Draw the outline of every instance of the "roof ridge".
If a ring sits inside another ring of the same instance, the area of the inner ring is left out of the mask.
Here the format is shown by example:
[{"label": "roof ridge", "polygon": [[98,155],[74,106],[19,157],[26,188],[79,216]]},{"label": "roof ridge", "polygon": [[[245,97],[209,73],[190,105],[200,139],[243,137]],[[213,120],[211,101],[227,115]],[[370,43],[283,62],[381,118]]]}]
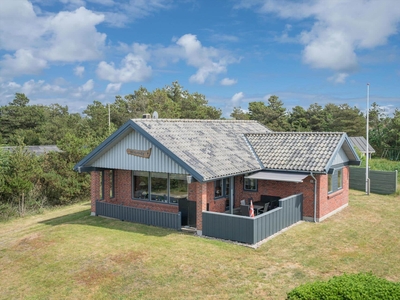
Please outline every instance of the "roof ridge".
[{"label": "roof ridge", "polygon": [[235,120],[209,119],[168,119],[160,118],[156,119],[148,118],[150,119],[144,118],[133,118],[132,121],[155,121],[172,122],[194,122],[192,123],[199,122],[206,123],[210,122],[225,123],[259,123],[258,121],[254,120]]},{"label": "roof ridge", "polygon": [[310,134],[308,135],[314,134],[318,135],[327,134],[332,134],[330,135],[337,134],[343,134],[346,132],[268,132],[264,133],[244,133],[247,135],[282,135],[284,134],[303,135]]}]

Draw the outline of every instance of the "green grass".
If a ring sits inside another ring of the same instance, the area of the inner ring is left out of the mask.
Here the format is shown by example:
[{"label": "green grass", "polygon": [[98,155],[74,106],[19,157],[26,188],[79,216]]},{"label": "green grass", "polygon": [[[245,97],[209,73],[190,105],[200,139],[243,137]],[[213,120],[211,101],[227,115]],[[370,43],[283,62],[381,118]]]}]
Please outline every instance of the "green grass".
[{"label": "green grass", "polygon": [[[392,171],[396,170],[400,171],[400,161],[391,161],[386,159],[378,158],[372,158],[374,159],[369,159],[369,168],[372,170]],[[361,165],[361,167],[365,168],[366,164],[366,160],[364,158]]]},{"label": "green grass", "polygon": [[33,299],[192,299],[284,299],[288,291],[301,284],[316,280],[325,280],[344,273],[369,272],[392,281],[400,281],[400,198],[396,196],[366,195],[362,192],[351,191],[349,208],[319,224],[303,222],[282,233],[255,250],[250,248],[212,239],[201,238],[185,233],[98,217],[89,217],[89,204],[80,204],[0,224],[0,299],[28,298]]}]

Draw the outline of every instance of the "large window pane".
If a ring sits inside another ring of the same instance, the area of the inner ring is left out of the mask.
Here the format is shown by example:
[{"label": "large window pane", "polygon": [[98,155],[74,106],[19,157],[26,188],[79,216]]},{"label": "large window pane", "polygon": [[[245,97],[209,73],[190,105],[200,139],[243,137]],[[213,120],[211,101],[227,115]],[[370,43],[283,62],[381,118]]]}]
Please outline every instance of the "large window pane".
[{"label": "large window pane", "polygon": [[181,199],[187,199],[188,195],[188,187],[186,175],[170,174],[170,203],[177,203]]},{"label": "large window pane", "polygon": [[155,201],[164,202],[168,202],[168,174],[164,173],[151,173],[151,200]]},{"label": "large window pane", "polygon": [[149,193],[148,195],[149,187],[149,173],[147,172],[134,171],[133,174],[133,198],[140,199],[149,199]]}]

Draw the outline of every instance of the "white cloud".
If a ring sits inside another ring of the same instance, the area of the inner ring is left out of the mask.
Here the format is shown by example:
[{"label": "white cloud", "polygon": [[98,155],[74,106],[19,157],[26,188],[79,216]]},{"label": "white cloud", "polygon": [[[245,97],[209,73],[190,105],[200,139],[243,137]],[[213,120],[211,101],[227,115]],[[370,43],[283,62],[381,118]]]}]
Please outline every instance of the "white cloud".
[{"label": "white cloud", "polygon": [[98,77],[102,79],[107,80],[114,83],[139,82],[144,81],[150,78],[152,74],[152,70],[151,66],[148,66],[146,60],[141,56],[133,53],[129,53],[121,62],[121,68],[115,68],[114,63],[108,63],[104,61],[100,62],[96,71]]},{"label": "white cloud", "polygon": [[250,1],[243,0],[238,8],[243,7],[249,8],[255,6],[263,13],[274,13],[283,18],[290,18],[299,20],[313,18],[315,21],[310,31],[303,31],[300,37],[302,42],[305,46],[303,53],[303,61],[315,68],[326,68],[341,72],[348,72],[353,70],[358,66],[357,51],[365,49],[371,49],[386,44],[389,37],[397,32],[397,27],[400,21],[400,5],[394,5],[394,1],[390,0],[369,1],[361,0],[344,0],[340,1],[310,0],[298,3],[278,0]]},{"label": "white cloud", "polygon": [[213,81],[215,75],[227,72],[227,66],[232,63],[237,62],[237,60],[219,50],[212,47],[203,47],[195,35],[190,34],[186,34],[177,40],[176,44],[182,47],[183,52],[182,55],[188,65],[198,68],[197,72],[189,78],[189,81],[194,83],[203,84],[208,80]]},{"label": "white cloud", "polygon": [[74,74],[79,77],[82,77],[85,70],[85,67],[83,66],[76,66],[74,69]]},{"label": "white cloud", "polygon": [[30,95],[34,94],[40,91],[45,81],[43,80],[36,81],[32,79],[26,82],[22,85],[22,90],[21,88],[22,93],[26,94],[27,96]]},{"label": "white cloud", "polygon": [[9,83],[3,85],[5,86],[3,87],[13,89],[17,89],[21,88],[21,85],[15,82],[7,82]]},{"label": "white cloud", "polygon": [[106,35],[97,31],[96,26],[104,21],[104,15],[95,13],[83,7],[78,8],[74,11],[63,11],[56,13],[41,13],[39,9],[35,10],[30,2],[26,0],[2,1],[0,12],[0,49],[8,52],[3,56],[2,65],[2,76],[12,77],[27,74],[37,74],[44,68],[48,67],[50,62],[54,61],[61,62],[87,61],[101,58],[105,43]]},{"label": "white cloud", "polygon": [[113,0],[88,0],[88,2],[99,4],[107,6],[117,5],[116,4]]},{"label": "white cloud", "polygon": [[105,92],[108,93],[115,93],[119,92],[120,89],[122,85],[121,83],[111,83],[107,85]]},{"label": "white cloud", "polygon": [[237,83],[237,80],[236,79],[224,78],[220,81],[220,84],[225,86],[229,86],[233,85]]},{"label": "white cloud", "polygon": [[45,18],[38,18],[35,13],[32,5],[29,1],[23,0],[18,1],[1,1],[0,18],[0,48],[10,51],[15,50],[13,51],[23,48],[28,48],[39,45],[41,41],[41,36],[45,33],[46,29]]},{"label": "white cloud", "polygon": [[238,92],[240,93],[236,93],[231,99],[231,102],[233,106],[238,106],[238,105],[243,98],[244,98],[244,93],[242,92]]},{"label": "white cloud", "polygon": [[345,83],[346,79],[349,75],[350,74],[344,73],[339,73],[337,74],[336,74],[328,78],[328,82],[329,81],[336,83]]},{"label": "white cloud", "polygon": [[2,61],[0,61],[0,68],[1,66],[0,74],[5,77],[11,77],[26,74],[37,74],[41,72],[41,71],[48,66],[46,60],[42,59],[43,58],[36,57],[32,51],[27,49],[21,49],[17,50],[13,56],[9,54],[5,54]]},{"label": "white cloud", "polygon": [[81,0],[58,0],[62,3],[65,4],[68,9],[75,9],[86,5],[85,1]]},{"label": "white cloud", "polygon": [[59,93],[63,93],[67,91],[67,89],[60,86],[58,85],[46,84],[42,87],[42,91],[49,92]]},{"label": "white cloud", "polygon": [[49,60],[69,62],[92,60],[100,58],[102,54],[102,49],[104,46],[106,35],[97,31],[95,26],[104,21],[104,15],[98,15],[87,9],[81,7],[72,12],[60,12],[54,17],[49,20],[49,26],[51,27],[52,37],[49,50],[45,52]]},{"label": "white cloud", "polygon": [[84,84],[80,87],[79,86],[79,91],[85,92],[89,92],[89,91],[93,90],[94,86],[94,81],[91,79],[89,80]]},{"label": "white cloud", "polygon": [[129,1],[96,0],[88,0],[88,2],[91,2],[104,5],[105,6],[112,6],[114,11],[108,11],[102,12],[105,16],[105,22],[109,23],[111,26],[118,27],[123,27],[130,23],[153,14],[161,10],[166,10],[171,8],[173,4],[171,0],[152,0],[146,1],[142,0],[136,1],[131,0]]}]

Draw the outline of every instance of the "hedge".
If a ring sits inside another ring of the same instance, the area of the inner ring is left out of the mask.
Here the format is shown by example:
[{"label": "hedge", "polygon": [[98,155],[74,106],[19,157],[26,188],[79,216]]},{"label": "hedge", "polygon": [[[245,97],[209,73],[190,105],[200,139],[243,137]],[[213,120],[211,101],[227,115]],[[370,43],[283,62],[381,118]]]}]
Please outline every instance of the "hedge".
[{"label": "hedge", "polygon": [[357,274],[345,274],[340,276],[336,276],[326,282],[320,281],[305,284],[297,287],[287,294],[287,299],[293,300],[302,299],[312,300],[339,299],[348,300],[363,299],[400,299],[400,283],[393,282],[377,277],[371,273],[359,273]]}]

